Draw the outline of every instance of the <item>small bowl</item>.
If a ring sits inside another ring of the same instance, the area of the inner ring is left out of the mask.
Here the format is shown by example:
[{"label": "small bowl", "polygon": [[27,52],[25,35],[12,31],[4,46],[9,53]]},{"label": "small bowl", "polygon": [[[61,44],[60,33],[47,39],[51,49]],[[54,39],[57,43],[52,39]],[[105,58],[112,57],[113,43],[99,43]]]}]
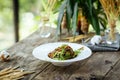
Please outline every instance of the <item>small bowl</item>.
[{"label": "small bowl", "polygon": [[[63,42],[57,42],[53,43],[49,43],[45,44],[39,46],[34,49],[32,54],[33,54],[34,57],[39,59],[43,61],[50,62],[54,65],[57,66],[67,66],[73,63],[73,62],[80,61],[87,58],[91,56],[92,52],[89,48],[83,45],[75,43]],[[56,48],[64,44],[65,44],[69,45],[73,50],[76,50],[82,47],[84,47],[84,49],[74,58],[66,60],[58,60],[52,59],[48,57],[48,54]]]}]

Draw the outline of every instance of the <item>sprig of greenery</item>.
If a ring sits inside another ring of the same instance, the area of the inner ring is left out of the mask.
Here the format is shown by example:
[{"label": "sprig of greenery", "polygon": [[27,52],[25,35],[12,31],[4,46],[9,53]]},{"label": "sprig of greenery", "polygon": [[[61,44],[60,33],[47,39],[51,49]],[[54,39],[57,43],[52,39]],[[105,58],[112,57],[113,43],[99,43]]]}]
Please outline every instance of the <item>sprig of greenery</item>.
[{"label": "sprig of greenery", "polygon": [[61,34],[61,24],[65,10],[64,9],[66,8],[67,0],[65,0],[62,4],[60,8],[58,17],[57,30],[57,34]]},{"label": "sprig of greenery", "polygon": [[72,23],[73,31],[73,35],[75,35],[77,26],[78,13],[78,2],[76,2],[74,8],[74,10],[72,18]]}]

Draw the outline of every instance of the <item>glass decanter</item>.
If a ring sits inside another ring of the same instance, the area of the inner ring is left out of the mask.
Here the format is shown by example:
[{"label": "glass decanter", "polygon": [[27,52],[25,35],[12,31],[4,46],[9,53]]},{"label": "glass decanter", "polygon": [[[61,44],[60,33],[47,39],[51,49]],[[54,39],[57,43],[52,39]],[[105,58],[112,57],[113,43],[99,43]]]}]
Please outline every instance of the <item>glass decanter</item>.
[{"label": "glass decanter", "polygon": [[42,17],[42,18],[39,25],[40,29],[40,37],[45,38],[49,37],[51,34],[51,30],[50,29],[51,25],[48,17],[46,16]]}]

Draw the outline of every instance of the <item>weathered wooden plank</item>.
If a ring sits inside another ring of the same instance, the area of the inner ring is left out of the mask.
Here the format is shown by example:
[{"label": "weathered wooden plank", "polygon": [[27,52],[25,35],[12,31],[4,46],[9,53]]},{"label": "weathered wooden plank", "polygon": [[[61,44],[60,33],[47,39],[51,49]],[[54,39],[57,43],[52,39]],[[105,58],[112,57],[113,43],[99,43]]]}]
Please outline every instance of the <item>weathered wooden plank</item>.
[{"label": "weathered wooden plank", "polygon": [[[29,78],[36,75],[41,72],[48,66],[49,66],[49,63],[43,62],[39,60],[34,59],[33,57],[33,60],[31,56],[27,56],[30,57],[28,59],[26,58],[27,59],[20,57],[16,56],[18,57],[14,57],[14,59],[9,62],[4,63],[2,64],[0,63],[1,64],[0,67],[2,69],[6,68],[10,66],[15,67],[19,66],[19,69],[22,69],[26,71],[35,71],[35,73],[28,76],[26,76],[25,80],[28,80]],[[28,79],[26,79],[26,78],[27,78]]]},{"label": "weathered wooden plank", "polygon": [[72,73],[78,69],[80,68],[78,67],[80,67],[86,63],[88,59],[85,60],[81,61],[79,61],[74,63],[69,66],[64,67],[60,67],[52,65],[52,64],[45,69],[39,74],[34,78],[32,79],[35,80],[68,80],[68,79],[72,74]]},{"label": "weathered wooden plank", "polygon": [[68,66],[65,70],[65,66],[64,68],[60,68],[52,66],[47,67],[45,70],[46,71],[41,72],[39,75],[34,78],[34,80],[68,80],[69,76],[70,78],[70,80],[78,80],[76,79],[80,80],[82,78],[83,80],[83,78],[87,80],[89,80],[89,78],[92,74],[93,76],[91,77],[94,77],[94,75],[98,77],[96,78],[102,79],[103,77],[109,70],[113,64],[115,64],[118,59],[119,61],[119,56],[118,58],[119,54],[117,53],[95,53],[95,55],[93,55],[87,62],[86,60],[79,66],[75,66],[79,64],[80,63],[76,63],[76,65],[74,64],[70,66]]},{"label": "weathered wooden plank", "polygon": [[92,78],[95,80],[102,80],[103,78],[106,74],[111,68],[111,66],[112,66],[120,59],[119,55],[120,57],[120,54],[117,52],[98,52],[94,54],[88,61],[85,65],[81,67],[75,72],[73,74],[69,79],[70,80],[82,80],[80,79],[85,80],[90,80]]},{"label": "weathered wooden plank", "polygon": [[[29,71],[35,71],[35,73],[25,77],[23,80],[69,80],[80,80],[81,78],[87,80],[89,80],[92,74],[92,77],[96,77],[100,79],[104,79],[102,78],[110,71],[110,73],[104,78],[107,79],[105,80],[110,79],[106,77],[110,75],[115,74],[117,73],[111,73],[113,72],[109,70],[111,69],[111,66],[115,65],[118,60],[120,60],[120,52],[98,52],[94,54],[89,58],[80,62],[73,63],[72,65],[65,67],[59,67],[55,66],[50,63],[41,61],[37,59],[32,56],[32,52],[34,48],[44,43],[53,42],[57,41],[53,37],[53,35],[50,37],[46,39],[47,38],[40,38],[39,33],[39,31],[38,31],[33,34],[25,39],[17,43],[7,50],[11,55],[11,60],[8,62],[1,62],[0,60],[0,69],[6,68],[10,66],[14,67],[16,66],[20,66],[21,70],[22,68]],[[120,61],[113,70],[116,71],[117,69],[119,73],[119,67]],[[114,77],[111,79],[112,80]]]},{"label": "weathered wooden plank", "polygon": [[[103,80],[120,80],[120,60],[113,66],[112,66],[111,70],[110,70]],[[119,53],[120,55],[120,52]]]},{"label": "weathered wooden plank", "polygon": [[49,65],[50,65],[50,63],[44,62],[39,60],[35,58],[34,57],[32,54],[33,49],[38,46],[42,44],[47,42],[51,42],[55,41],[53,37],[53,35],[50,35],[52,36],[46,39],[44,38],[40,38],[39,33],[39,31],[36,32],[30,36],[23,40],[17,43],[10,48],[6,50],[10,53],[11,60],[10,58],[10,61],[6,62],[4,62],[0,61],[0,69],[3,69],[11,66],[13,67],[20,66],[20,68],[26,70],[31,71],[35,71],[35,73],[30,76],[29,75],[27,79],[24,79],[27,80],[29,78],[34,76],[42,71]]}]

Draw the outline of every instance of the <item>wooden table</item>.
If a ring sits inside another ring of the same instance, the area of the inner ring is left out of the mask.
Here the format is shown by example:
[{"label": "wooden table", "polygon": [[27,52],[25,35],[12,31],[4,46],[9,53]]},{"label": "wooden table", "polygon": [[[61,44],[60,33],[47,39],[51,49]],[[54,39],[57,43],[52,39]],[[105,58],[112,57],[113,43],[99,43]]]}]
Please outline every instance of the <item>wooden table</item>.
[{"label": "wooden table", "polygon": [[50,63],[46,62],[43,62],[39,60],[34,57],[33,58],[32,52],[34,48],[42,44],[50,42],[54,42],[57,40],[55,40],[52,35],[51,37],[46,39],[40,38],[39,33],[39,31],[37,31],[25,39],[17,43],[8,49],[6,50],[10,53],[11,57],[11,60],[8,62],[4,62],[0,61],[0,70],[6,68],[10,66],[14,67],[17,66],[21,66],[19,67],[29,71],[35,71],[35,73],[29,75],[24,78],[23,80],[120,80],[120,51],[116,52],[94,52],[91,57],[82,61],[80,61],[76,62],[69,66],[65,67],[59,67],[55,66]]}]

